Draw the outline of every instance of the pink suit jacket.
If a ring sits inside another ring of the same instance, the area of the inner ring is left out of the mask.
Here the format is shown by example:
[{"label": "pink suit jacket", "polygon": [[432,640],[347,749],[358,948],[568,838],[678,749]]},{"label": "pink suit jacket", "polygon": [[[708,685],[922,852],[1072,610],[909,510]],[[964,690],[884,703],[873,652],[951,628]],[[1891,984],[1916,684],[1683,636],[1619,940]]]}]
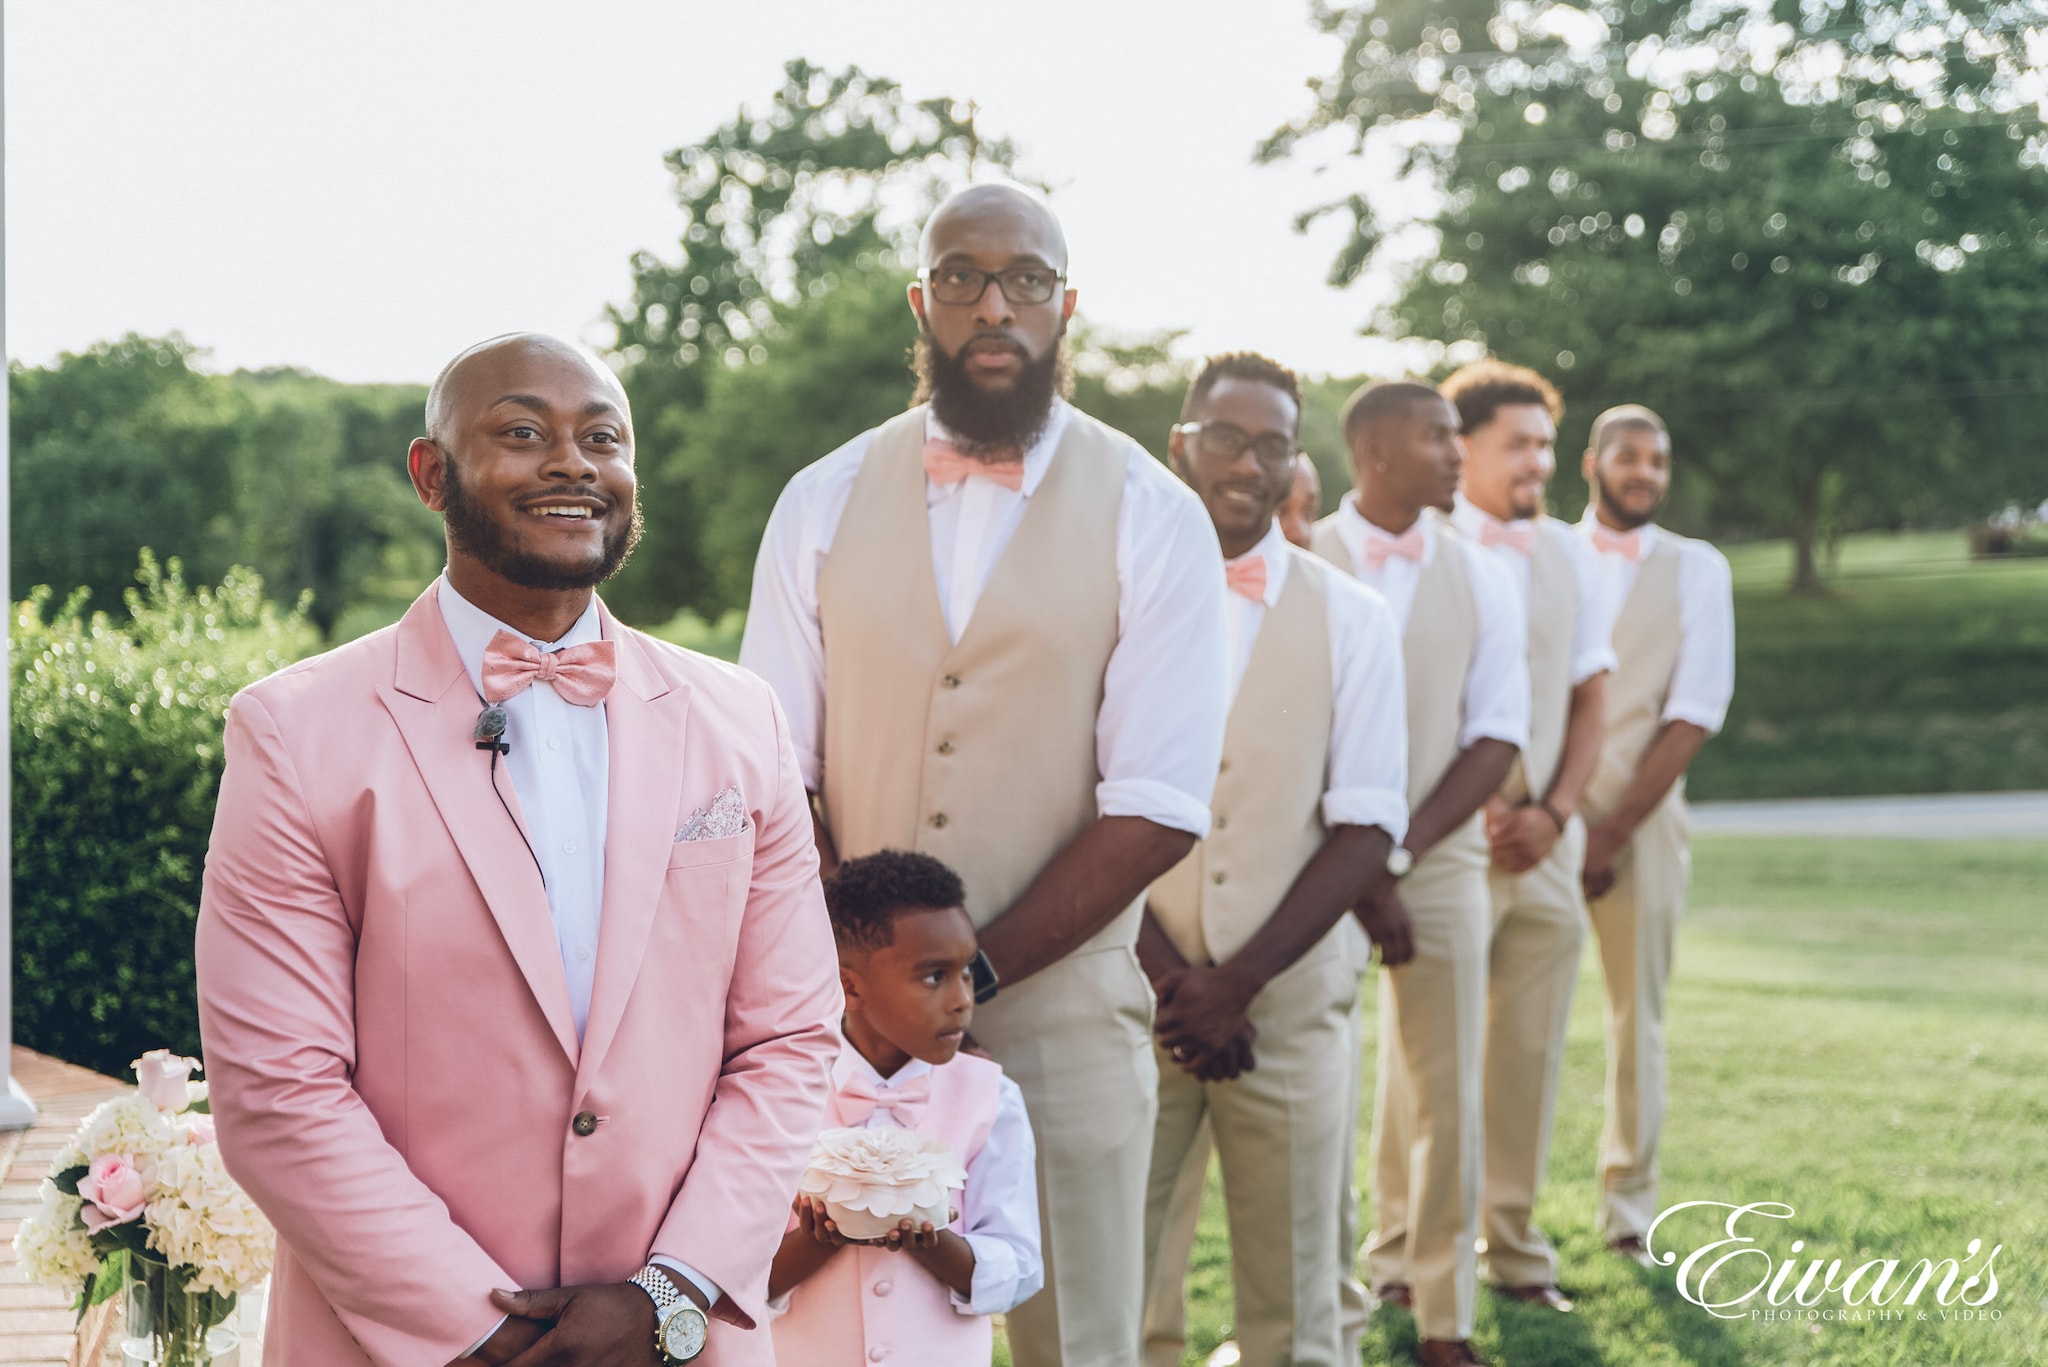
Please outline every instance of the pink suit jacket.
[{"label": "pink suit jacket", "polygon": [[[630,632],[604,612],[603,634],[618,643],[618,681],[606,702],[611,770],[603,900],[592,1003],[580,1049],[552,921],[539,873],[469,737],[479,706],[430,589],[397,625],[256,682],[234,699],[197,933],[198,992],[207,1077],[225,1159],[280,1232],[264,1360],[293,1367],[444,1367],[497,1323],[489,1291],[624,1281],[655,1252],[682,1260],[720,1285],[705,1367],[772,1363],[764,1317],[767,1272],[828,1099],[840,997],[806,797],[780,711],[766,685],[745,672]],[[748,807],[747,829],[731,837],[676,841],[690,815],[735,784]],[[497,786],[519,810],[502,763]]]}]

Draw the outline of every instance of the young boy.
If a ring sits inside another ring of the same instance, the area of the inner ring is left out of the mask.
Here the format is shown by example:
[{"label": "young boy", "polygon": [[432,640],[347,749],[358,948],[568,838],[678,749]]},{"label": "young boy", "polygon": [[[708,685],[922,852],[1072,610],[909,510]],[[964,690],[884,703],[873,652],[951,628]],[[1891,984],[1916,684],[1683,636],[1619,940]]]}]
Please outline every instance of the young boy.
[{"label": "young boy", "polygon": [[960,879],[946,865],[926,855],[887,849],[842,863],[824,884],[837,944],[845,1009],[827,1126],[900,1126],[945,1140],[969,1174],[949,1228],[914,1227],[907,1218],[882,1241],[860,1242],[844,1238],[819,1201],[801,1194],[770,1274],[771,1309],[787,1308],[771,1326],[778,1362],[788,1367],[848,1367],[886,1359],[895,1367],[988,1363],[992,1357],[991,1314],[1009,1311],[1043,1286],[1033,1140],[1019,1088],[991,1060],[959,1052],[973,1016],[977,942]]}]

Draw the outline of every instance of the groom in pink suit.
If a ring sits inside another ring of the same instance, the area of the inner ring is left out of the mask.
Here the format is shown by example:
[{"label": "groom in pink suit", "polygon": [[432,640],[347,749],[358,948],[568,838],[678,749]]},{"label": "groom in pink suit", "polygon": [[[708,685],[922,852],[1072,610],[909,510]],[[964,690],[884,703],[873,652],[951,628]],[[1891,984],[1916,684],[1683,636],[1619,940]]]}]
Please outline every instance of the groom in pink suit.
[{"label": "groom in pink suit", "polygon": [[822,903],[808,802],[779,706],[754,676],[623,628],[592,591],[622,563],[639,531],[628,400],[610,372],[576,347],[524,334],[481,344],[456,359],[436,383],[408,466],[421,501],[444,516],[449,567],[395,626],[272,675],[235,698],[198,927],[198,988],[205,1057],[223,1154],[280,1232],[264,1361],[296,1367],[601,1364],[771,1364],[763,1318],[767,1272],[828,1097],[840,999],[834,943]]}]

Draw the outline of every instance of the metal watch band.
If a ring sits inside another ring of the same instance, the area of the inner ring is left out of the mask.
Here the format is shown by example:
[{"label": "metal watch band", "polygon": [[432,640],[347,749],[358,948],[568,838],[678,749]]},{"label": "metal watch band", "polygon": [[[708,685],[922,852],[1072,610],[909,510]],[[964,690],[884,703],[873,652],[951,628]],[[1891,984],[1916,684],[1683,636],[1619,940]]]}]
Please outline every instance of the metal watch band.
[{"label": "metal watch band", "polygon": [[686,1303],[686,1299],[676,1289],[668,1277],[657,1265],[647,1264],[629,1280],[632,1284],[638,1286],[652,1298],[656,1308],[657,1322],[665,1318],[668,1313],[679,1305]]}]

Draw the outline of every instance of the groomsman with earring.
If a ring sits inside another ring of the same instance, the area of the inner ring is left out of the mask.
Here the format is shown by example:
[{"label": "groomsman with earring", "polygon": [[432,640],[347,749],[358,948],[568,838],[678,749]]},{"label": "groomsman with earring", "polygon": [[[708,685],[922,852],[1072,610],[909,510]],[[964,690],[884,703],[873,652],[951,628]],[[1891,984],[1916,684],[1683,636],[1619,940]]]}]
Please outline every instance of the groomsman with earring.
[{"label": "groomsman with earring", "polygon": [[1502,1295],[1568,1312],[1573,1305],[1558,1288],[1558,1253],[1532,1217],[1546,1162],[1569,1016],[1586,930],[1587,911],[1579,879],[1586,833],[1577,808],[1599,753],[1604,730],[1604,686],[1614,661],[1608,646],[1604,578],[1597,555],[1570,525],[1546,516],[1543,497],[1555,466],[1555,433],[1563,402],[1554,387],[1533,370],[1484,360],[1457,370],[1441,387],[1458,411],[1467,460],[1452,523],[1501,559],[1529,612],[1530,742],[1487,807],[1492,912],[1484,1082],[1484,1171],[1481,1220],[1489,1281]]},{"label": "groomsman with earring", "polygon": [[1689,826],[1682,778],[1694,755],[1723,722],[1734,685],[1734,624],[1729,566],[1716,548],[1658,527],[1653,519],[1669,492],[1672,469],[1671,439],[1661,417],[1639,404],[1611,408],[1595,419],[1582,467],[1592,496],[1578,529],[1599,554],[1613,610],[1611,644],[1618,663],[1608,690],[1606,738],[1583,802],[1589,826],[1582,879],[1599,948],[1607,998],[1606,1122],[1600,1145],[1600,1231],[1617,1254],[1648,1265],[1644,1236],[1658,1213],[1657,1152],[1666,1103],[1664,1016],[1677,924],[1684,910],[1690,874]]},{"label": "groomsman with earring", "polygon": [[[1377,1085],[1370,1158],[1376,1226],[1365,1250],[1379,1302],[1413,1309],[1424,1367],[1452,1367],[1483,1362],[1471,1345],[1477,1299],[1476,1235],[1481,1167],[1482,1075],[1490,910],[1482,806],[1501,786],[1528,737],[1530,702],[1525,615],[1511,578],[1491,553],[1457,533],[1448,521],[1464,458],[1455,410],[1433,387],[1411,381],[1365,386],[1348,401],[1343,422],[1356,488],[1313,531],[1315,552],[1382,593],[1402,627],[1407,697],[1409,830],[1389,865],[1398,882],[1360,914],[1362,918],[1402,903],[1413,928],[1414,958],[1383,972],[1379,1002]],[[1354,1282],[1347,1287],[1346,1348],[1363,1329],[1363,1300]],[[1356,1202],[1346,1200],[1342,1214],[1347,1267]]]}]

